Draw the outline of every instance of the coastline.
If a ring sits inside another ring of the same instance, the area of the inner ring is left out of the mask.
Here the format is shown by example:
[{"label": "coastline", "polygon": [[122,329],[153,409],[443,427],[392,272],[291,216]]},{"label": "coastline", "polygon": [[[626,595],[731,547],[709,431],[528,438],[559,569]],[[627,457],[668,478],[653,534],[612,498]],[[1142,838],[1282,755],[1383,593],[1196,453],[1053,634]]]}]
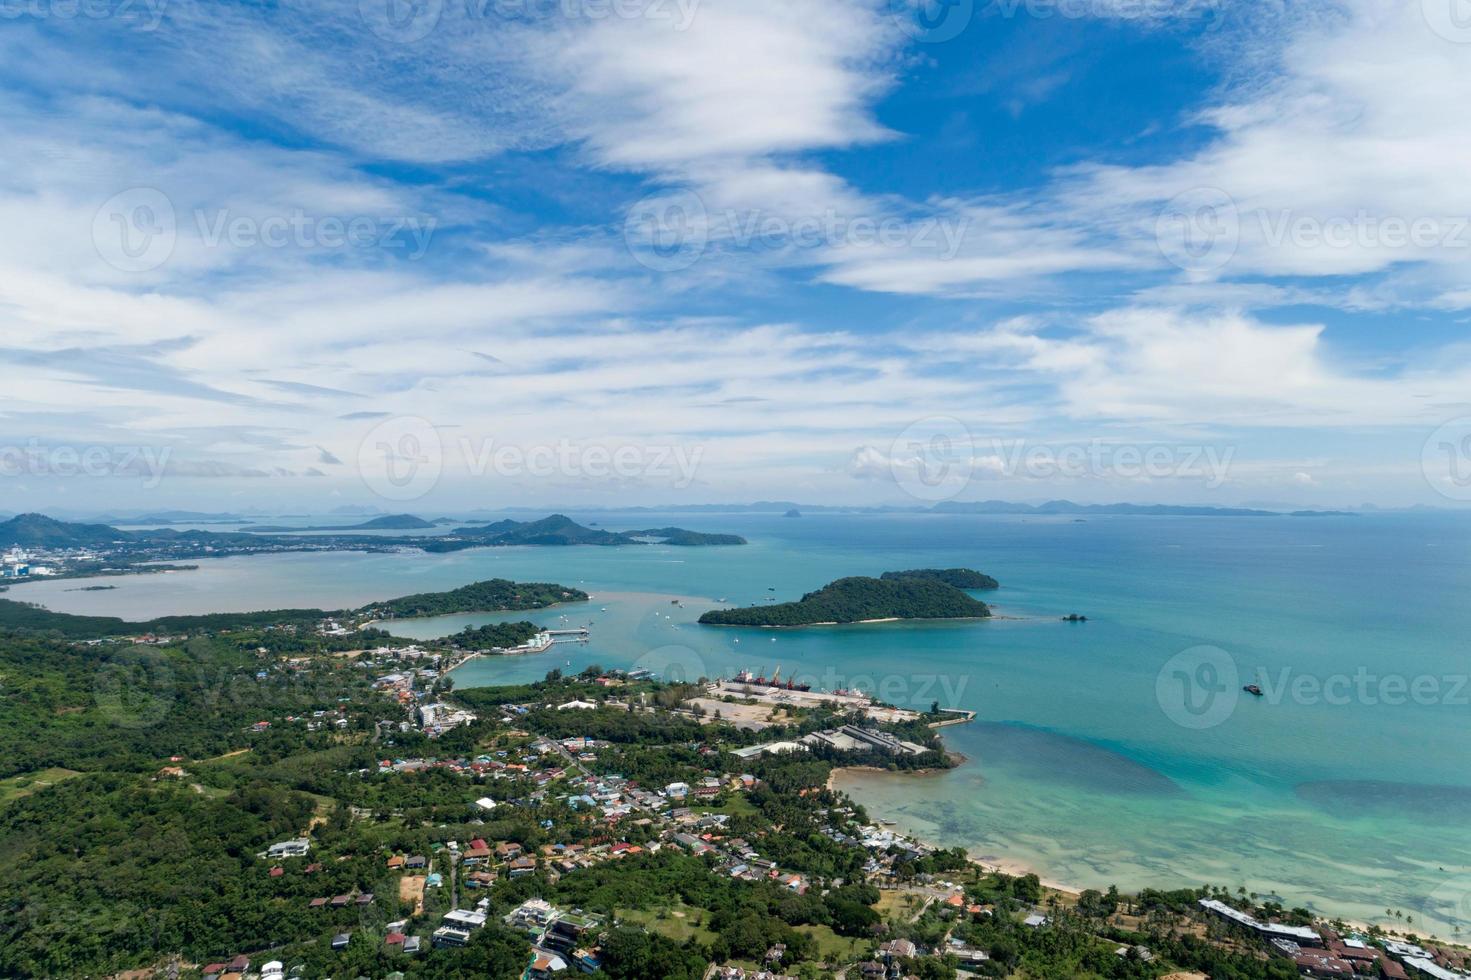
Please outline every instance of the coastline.
[{"label": "coastline", "polygon": [[[826,782],[826,790],[843,793],[861,804],[876,823],[896,829],[918,843],[937,848],[942,846],[922,835],[904,830],[897,821],[889,820],[855,797],[839,784],[845,775],[877,774],[905,779],[936,778],[949,770],[937,769],[915,770],[890,770],[879,766],[833,766]],[[1089,887],[1052,878],[1019,860],[1003,856],[979,855],[967,846],[966,851],[969,863],[988,873],[996,872],[1015,877],[1032,874],[1037,876],[1042,887],[1075,900]],[[1337,919],[1350,927],[1366,933],[1377,928],[1384,936],[1410,941],[1418,940],[1459,947],[1465,942],[1457,936],[1445,936],[1429,929],[1417,930],[1384,923],[1375,924],[1351,917],[1337,916],[1330,910],[1321,910],[1314,913],[1319,920]],[[949,752],[957,767],[969,762],[962,754]]]},{"label": "coastline", "polygon": [[[1076,899],[1085,890],[1083,886],[1054,880],[1017,860],[989,855],[977,855],[967,847],[967,856],[971,864],[988,873],[997,872],[1015,877],[1036,874],[1042,887]],[[848,792],[837,784],[845,774],[880,774],[909,779],[935,778],[950,770],[934,769],[897,771],[875,766],[836,766],[831,769],[826,784],[828,790],[834,792]],[[882,814],[876,813],[866,804],[862,804],[876,822],[898,828],[898,822],[885,819]],[[908,837],[920,843],[937,849],[941,846],[917,834],[900,830]],[[968,759],[959,753],[947,752],[957,766],[968,764]]]}]

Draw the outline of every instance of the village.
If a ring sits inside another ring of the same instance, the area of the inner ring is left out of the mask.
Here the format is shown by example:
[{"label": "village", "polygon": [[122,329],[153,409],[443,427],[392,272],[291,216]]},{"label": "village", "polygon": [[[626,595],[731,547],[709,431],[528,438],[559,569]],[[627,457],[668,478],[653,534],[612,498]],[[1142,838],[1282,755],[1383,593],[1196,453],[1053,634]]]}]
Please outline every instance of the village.
[{"label": "village", "polygon": [[[1291,923],[1259,918],[1229,894],[1177,897],[1171,912],[1144,912],[1116,896],[1070,895],[1043,888],[1032,878],[1008,879],[869,819],[847,799],[810,786],[793,795],[833,848],[862,855],[847,875],[823,874],[782,860],[787,844],[758,831],[750,798],[771,793],[762,766],[799,764],[805,758],[890,764],[934,753],[934,748],[885,731],[884,724],[921,724],[927,719],[846,692],[835,699],[728,681],[684,688],[662,698],[658,683],[600,668],[533,687],[546,698],[507,700],[448,690],[441,670],[443,653],[408,643],[355,651],[341,659],[368,684],[366,702],[258,721],[257,734],[283,724],[337,733],[364,726],[351,718],[370,705],[391,704],[398,711],[368,724],[377,764],[341,774],[360,785],[401,793],[426,780],[465,789],[440,792],[433,812],[465,833],[440,835],[419,849],[385,846],[378,854],[380,884],[334,893],[309,886],[340,856],[322,852],[311,834],[275,842],[257,856],[268,882],[294,881],[300,915],[321,918],[322,942],[339,953],[371,944],[403,964],[388,977],[411,975],[411,963],[469,947],[487,928],[506,929],[528,941],[525,980],[603,971],[609,932],[631,924],[676,936],[691,926],[634,909],[587,908],[556,897],[578,876],[601,875],[678,855],[693,858],[721,887],[761,887],[819,901],[857,886],[876,889],[878,913],[849,940],[832,932],[818,959],[781,942],[706,964],[705,980],[767,980],[819,976],[863,978],[1006,975],[1013,952],[977,940],[1000,926],[1036,935],[1083,920],[1121,962],[1149,966],[1165,956],[1145,939],[1145,921],[1153,921],[1156,945],[1198,938],[1264,961],[1279,960],[1301,976],[1467,979],[1464,951],[1333,926],[1298,914]],[[617,726],[629,718],[640,725],[671,724],[698,738],[657,748],[686,760],[680,778],[657,780],[630,775],[621,765],[640,759]],[[303,965],[245,950],[201,966],[205,980],[289,980],[309,976]],[[472,731],[477,751],[398,753],[397,741],[444,748]],[[401,821],[405,811],[354,805],[354,822]],[[504,835],[506,814],[538,817],[534,834]],[[300,658],[284,658],[261,673],[302,669]],[[1208,972],[1176,971],[1172,980],[1204,980]],[[373,912],[388,894],[399,914]],[[809,731],[794,732],[791,723],[811,712]],[[757,741],[775,726],[785,737]]]}]

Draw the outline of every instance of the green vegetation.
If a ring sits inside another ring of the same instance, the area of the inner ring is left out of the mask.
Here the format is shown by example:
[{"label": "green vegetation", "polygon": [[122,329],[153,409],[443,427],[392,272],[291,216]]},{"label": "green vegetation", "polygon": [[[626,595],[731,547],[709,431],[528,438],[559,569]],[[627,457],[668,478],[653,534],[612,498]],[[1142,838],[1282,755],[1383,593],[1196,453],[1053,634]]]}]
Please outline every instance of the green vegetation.
[{"label": "green vegetation", "polygon": [[25,513],[0,523],[0,549],[18,546],[24,548],[93,548],[110,546],[131,536],[127,533],[107,525],[62,522],[38,513]]},{"label": "green vegetation", "polygon": [[344,532],[366,530],[415,530],[432,528],[436,524],[408,514],[380,516],[354,525],[341,525],[302,527],[278,526],[248,526],[249,531],[254,533],[307,532]]},{"label": "green vegetation", "polygon": [[58,767],[53,767],[39,771],[21,774],[0,780],[0,806],[38,790],[44,789],[61,781],[80,774],[76,771]]},{"label": "green vegetation", "polygon": [[[586,592],[552,583],[518,583],[503,579],[491,579],[444,592],[416,594],[366,606],[356,610],[295,609],[162,617],[136,623],[115,617],[81,616],[54,612],[34,604],[0,598],[0,629],[53,634],[76,639],[145,634],[176,635],[277,627],[308,628],[329,618],[354,619],[402,618],[439,615],[471,611],[523,610],[543,608],[562,602],[586,601]],[[359,630],[356,643],[360,645],[389,638],[387,633],[375,630]]]},{"label": "green vegetation", "polygon": [[659,543],[678,546],[724,546],[743,545],[747,543],[745,538],[732,534],[698,532],[676,527],[667,527],[647,530],[625,532],[628,536],[659,539]]},{"label": "green vegetation", "polygon": [[480,650],[517,647],[530,641],[541,628],[527,621],[490,624],[477,627],[467,627],[449,638],[452,644],[462,649],[473,650]]},{"label": "green vegetation", "polygon": [[461,527],[443,537],[421,539],[420,545],[429,551],[451,551],[469,547],[519,545],[565,546],[570,545],[619,546],[644,544],[646,538],[659,538],[664,543],[684,546],[729,545],[746,544],[745,539],[735,535],[702,533],[674,527],[637,531],[616,532],[582,526],[564,515],[556,514],[537,521],[523,522],[507,519],[480,527]]},{"label": "green vegetation", "polygon": [[282,624],[303,626],[316,623],[329,616],[326,611],[315,609],[294,609],[239,613],[220,613],[186,616],[168,616],[134,623],[116,617],[84,616],[54,612],[35,604],[0,598],[0,629],[33,632],[48,632],[74,638],[89,638],[153,633],[167,635],[260,627]]},{"label": "green vegetation", "polygon": [[[502,926],[499,919],[529,897],[607,918],[593,936],[609,980],[701,977],[710,962],[758,965],[774,945],[785,945],[780,970],[805,980],[856,970],[885,939],[906,939],[938,951],[898,963],[906,977],[952,978],[958,963],[943,945],[949,937],[990,954],[974,970],[991,977],[1152,980],[1181,969],[1233,980],[1287,980],[1296,970],[1219,922],[1204,923],[1194,901],[1208,892],[1246,907],[1246,896],[1191,889],[1123,896],[1113,889],[1063,897],[1035,878],[986,873],[958,849],[869,851],[852,840],[871,819],[855,802],[826,788],[831,769],[857,760],[819,750],[737,759],[731,749],[856,720],[827,708],[788,711],[781,724],[753,733],[675,711],[701,687],[610,677],[599,666],[529,684],[455,691],[452,698],[480,718],[434,738],[399,727],[410,711],[372,683],[380,671],[412,671],[427,664],[390,655],[337,656],[363,641],[248,615],[229,626],[145,646],[0,627],[0,941],[0,977],[100,976],[141,968],[195,980],[199,966],[247,952],[255,962],[278,958],[304,976],[517,979],[530,961],[529,939]],[[404,955],[384,942],[391,921],[424,939],[451,906],[470,907],[485,898],[490,921],[465,947]],[[468,861],[451,861],[447,844],[475,838],[519,844],[536,868],[471,888]],[[617,817],[586,799],[610,786],[650,790],[677,781],[696,787],[713,777],[707,798],[654,803]],[[417,893],[387,859],[424,854],[444,885]],[[914,763],[945,764],[938,736],[920,721],[880,727],[931,749]],[[311,840],[307,857],[263,858],[270,844],[302,836]],[[935,900],[939,880],[954,882],[979,914]],[[776,874],[732,875],[748,849],[776,867]],[[934,579],[903,576],[874,582],[888,588],[954,589]],[[415,691],[438,698],[449,697],[444,679],[426,669]],[[544,740],[592,739],[572,757]],[[1309,914],[1268,905],[1264,913],[1299,923]],[[573,699],[603,702],[588,711],[550,708]],[[310,907],[325,896],[350,896],[347,907]],[[1022,918],[1044,910],[1048,925],[1027,929]],[[346,950],[332,950],[329,938],[351,932]],[[486,795],[502,804],[489,813],[474,804]],[[512,622],[483,630],[535,629]]]},{"label": "green vegetation", "polygon": [[698,622],[711,625],[796,626],[832,623],[840,624],[885,619],[939,619],[982,618],[990,616],[989,607],[959,589],[933,578],[903,576],[896,578],[847,577],[837,580],[795,602],[722,610],[711,610],[701,615]]},{"label": "green vegetation", "polygon": [[586,601],[589,596],[583,591],[551,583],[520,583],[497,578],[468,585],[448,591],[414,594],[365,607],[362,612],[382,618],[403,618],[437,616],[464,612],[538,609],[564,602]]},{"label": "green vegetation", "polygon": [[[491,546],[643,545],[653,538],[669,544],[688,546],[745,544],[745,540],[735,535],[702,533],[675,527],[617,532],[586,527],[559,513],[530,523],[507,519],[485,525],[456,528],[443,535],[402,536],[354,533],[362,531],[425,530],[442,522],[428,522],[412,515],[389,515],[354,525],[296,528],[265,526],[229,532],[164,528],[124,530],[108,525],[65,522],[30,512],[0,523],[0,548],[19,547],[50,550],[87,549],[96,552],[91,559],[70,561],[63,575],[100,574],[107,570],[148,571],[139,563],[205,557],[273,552],[356,550],[383,552],[407,547],[437,553]],[[290,533],[305,530],[327,532],[312,534]]]},{"label": "green vegetation", "polygon": [[999,588],[999,582],[991,576],[968,568],[952,568],[950,569],[918,569],[883,573],[880,579],[919,578],[936,580],[959,589],[970,590],[987,590]]}]

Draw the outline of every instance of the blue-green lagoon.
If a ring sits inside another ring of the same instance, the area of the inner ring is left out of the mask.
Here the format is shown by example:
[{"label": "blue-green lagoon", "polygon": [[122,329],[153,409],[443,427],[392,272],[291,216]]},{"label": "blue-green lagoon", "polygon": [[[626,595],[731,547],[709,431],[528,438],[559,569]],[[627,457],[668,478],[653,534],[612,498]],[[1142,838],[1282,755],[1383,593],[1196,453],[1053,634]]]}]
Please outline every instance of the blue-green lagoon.
[{"label": "blue-green lagoon", "polygon": [[[269,556],[202,562],[199,571],[109,579],[115,590],[85,593],[68,581],[25,584],[10,595],[63,611],[143,618],[159,614],[312,605],[335,608],[497,576],[563,582],[594,594],[592,602],[516,616],[552,625],[592,625],[590,643],[561,645],[540,656],[473,660],[455,673],[459,687],[536,679],[553,667],[644,665],[685,677],[773,669],[826,688],[856,686],[899,704],[974,708],[978,722],[945,730],[946,743],[969,759],[960,769],[930,776],[842,773],[838,783],[881,817],[939,843],[965,845],[976,855],[1076,887],[1226,884],[1361,921],[1385,921],[1388,907],[1446,935],[1471,923],[1471,664],[1464,647],[1471,628],[1471,518],[1439,514],[1298,518],[1115,517],[1063,518],[920,515],[571,514],[613,529],[667,524],[744,534],[752,543],[739,548],[487,548],[445,555],[336,553]],[[997,576],[1002,590],[980,594],[999,615],[989,622],[884,624],[777,631],[699,626],[697,615],[721,597],[736,605],[790,599],[843,575],[966,565]],[[401,636],[441,635],[504,616],[485,615],[393,624]],[[1259,699],[1239,690],[1253,681],[1265,690]],[[1073,611],[1089,617],[1082,625],[1059,621]]]}]

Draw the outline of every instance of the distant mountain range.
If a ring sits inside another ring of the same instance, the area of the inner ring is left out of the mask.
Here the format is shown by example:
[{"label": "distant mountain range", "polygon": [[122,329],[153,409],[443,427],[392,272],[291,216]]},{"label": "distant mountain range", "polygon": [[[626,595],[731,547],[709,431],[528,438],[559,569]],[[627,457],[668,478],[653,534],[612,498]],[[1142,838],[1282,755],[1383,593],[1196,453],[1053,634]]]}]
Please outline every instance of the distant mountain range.
[{"label": "distant mountain range", "polygon": [[1351,511],[1301,511],[1283,512],[1257,509],[1178,505],[1141,505],[1124,503],[1108,504],[1080,504],[1065,500],[1056,500],[1034,505],[993,500],[980,502],[961,502],[949,501],[936,504],[930,510],[935,513],[970,514],[1099,515],[1257,517],[1292,516],[1354,516]]},{"label": "distant mountain range", "polygon": [[377,517],[357,524],[301,527],[282,526],[248,525],[245,529],[253,533],[312,532],[344,532],[368,530],[418,530],[432,528],[446,520],[428,521],[410,514],[400,514]]},{"label": "distant mountain range", "polygon": [[29,513],[17,516],[0,524],[0,547],[45,548],[98,548],[109,547],[132,538],[134,532],[125,532],[104,524],[87,524],[62,522],[41,514]]},{"label": "distant mountain range", "polygon": [[[1100,504],[1081,504],[1066,500],[1055,500],[1037,504],[989,500],[977,502],[946,501],[929,506],[883,505],[879,506],[803,504],[789,501],[759,501],[751,503],[716,504],[686,504],[616,508],[577,508],[583,513],[769,513],[796,516],[806,513],[927,513],[1017,515],[1103,515],[1110,514],[1148,516],[1347,516],[1355,512],[1328,510],[1273,510],[1257,508],[1159,504],[1147,505],[1124,503]],[[534,508],[507,507],[498,513],[513,513]]]},{"label": "distant mountain range", "polygon": [[[456,528],[445,536],[446,543],[459,546],[554,545],[584,545],[615,546],[643,544],[653,540],[668,544],[684,546],[739,545],[748,543],[738,535],[703,533],[675,527],[617,532],[587,527],[577,523],[565,515],[555,514],[537,521],[525,522],[506,519],[482,526]],[[431,545],[428,550],[442,550]]]},{"label": "distant mountain range", "polygon": [[[672,527],[617,532],[583,526],[560,513],[536,521],[522,522],[508,519],[477,527],[460,527],[441,535],[399,537],[345,533],[354,531],[428,529],[445,520],[427,521],[411,515],[389,515],[346,527],[302,528],[254,528],[249,531],[221,532],[164,528],[125,530],[106,524],[65,522],[33,512],[0,522],[0,548],[69,549],[85,548],[114,550],[128,548],[153,552],[179,550],[195,553],[212,548],[226,548],[234,552],[273,548],[277,550],[300,550],[304,548],[383,548],[410,547],[437,553],[476,547],[522,545],[595,545],[610,546],[643,545],[653,542],[682,546],[744,545],[746,540],[737,535],[707,533]],[[286,531],[306,530],[335,532],[321,537],[280,534]]]}]

